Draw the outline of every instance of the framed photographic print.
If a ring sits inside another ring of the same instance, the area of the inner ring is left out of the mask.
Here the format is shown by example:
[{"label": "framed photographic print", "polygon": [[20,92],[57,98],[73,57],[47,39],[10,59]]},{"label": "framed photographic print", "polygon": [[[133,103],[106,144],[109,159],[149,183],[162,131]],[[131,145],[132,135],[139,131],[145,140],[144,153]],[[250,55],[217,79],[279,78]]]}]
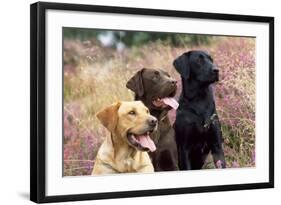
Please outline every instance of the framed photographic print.
[{"label": "framed photographic print", "polygon": [[48,202],[101,199],[236,190],[266,188],[274,188],[274,17],[267,17],[149,9],[39,2],[31,5],[31,136],[30,199],[37,203]]}]

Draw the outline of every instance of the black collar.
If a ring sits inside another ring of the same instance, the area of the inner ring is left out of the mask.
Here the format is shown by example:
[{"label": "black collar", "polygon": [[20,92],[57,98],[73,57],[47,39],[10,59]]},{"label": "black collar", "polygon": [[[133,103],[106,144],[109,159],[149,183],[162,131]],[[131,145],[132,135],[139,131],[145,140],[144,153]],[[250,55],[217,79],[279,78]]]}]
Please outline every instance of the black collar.
[{"label": "black collar", "polygon": [[203,125],[203,126],[205,129],[209,129],[211,124],[213,124],[217,119],[217,115],[218,114],[214,113],[210,116],[211,117],[207,119]]}]

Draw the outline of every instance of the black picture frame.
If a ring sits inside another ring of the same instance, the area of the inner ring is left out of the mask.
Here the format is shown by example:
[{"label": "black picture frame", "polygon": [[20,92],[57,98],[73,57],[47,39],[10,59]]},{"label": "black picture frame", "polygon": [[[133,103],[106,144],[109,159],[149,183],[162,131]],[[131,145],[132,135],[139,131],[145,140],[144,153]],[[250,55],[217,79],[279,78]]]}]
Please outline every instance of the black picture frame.
[{"label": "black picture frame", "polygon": [[[261,16],[237,15],[210,13],[164,10],[137,8],[115,7],[91,5],[56,3],[39,2],[30,5],[30,200],[38,203],[85,200],[131,197],[194,193],[201,192],[208,192],[253,189],[268,188],[274,188],[274,18]],[[45,126],[46,122],[46,82],[45,77],[46,71],[45,46],[46,28],[46,9],[60,10],[92,12],[126,14],[167,17],[174,17],[203,19],[226,20],[254,22],[260,22],[269,24],[269,117],[269,182],[244,184],[212,186],[185,188],[178,188],[151,190],[100,193],[95,193],[66,195],[46,196],[45,184],[46,168],[45,162],[46,154],[46,146],[45,142],[46,138],[46,130]]]}]

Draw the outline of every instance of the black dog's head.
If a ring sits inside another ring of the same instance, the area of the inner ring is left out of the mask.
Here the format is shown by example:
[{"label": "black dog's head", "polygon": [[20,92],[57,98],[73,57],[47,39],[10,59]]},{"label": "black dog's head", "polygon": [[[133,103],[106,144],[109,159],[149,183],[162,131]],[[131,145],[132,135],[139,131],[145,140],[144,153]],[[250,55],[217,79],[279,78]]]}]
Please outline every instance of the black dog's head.
[{"label": "black dog's head", "polygon": [[133,91],[135,93],[136,99],[141,100],[150,110],[153,109],[159,110],[175,108],[176,109],[178,105],[176,100],[173,99],[176,93],[177,86],[176,84],[176,80],[170,77],[168,73],[160,69],[152,69],[144,68],[139,71],[127,82],[126,87]]},{"label": "black dog's head", "polygon": [[215,66],[213,63],[213,60],[210,55],[203,51],[199,51],[195,50],[194,51],[190,51],[183,54],[176,59],[174,60],[173,64],[175,68],[180,74],[184,80],[185,80],[189,79],[198,81],[200,85],[208,85],[215,82],[219,80],[219,71]]}]

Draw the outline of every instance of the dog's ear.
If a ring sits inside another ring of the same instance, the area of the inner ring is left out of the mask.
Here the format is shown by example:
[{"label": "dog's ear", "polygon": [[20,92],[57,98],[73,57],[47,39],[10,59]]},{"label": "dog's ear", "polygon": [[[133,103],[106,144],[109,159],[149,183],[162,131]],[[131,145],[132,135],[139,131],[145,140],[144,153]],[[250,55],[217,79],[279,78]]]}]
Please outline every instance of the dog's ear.
[{"label": "dog's ear", "polygon": [[175,68],[178,72],[184,79],[188,79],[190,76],[190,72],[189,57],[191,53],[191,51],[188,52],[183,54],[176,59],[174,60],[173,64]]},{"label": "dog's ear", "polygon": [[146,68],[144,68],[140,70],[130,79],[129,80],[126,85],[126,87],[134,92],[137,96],[142,97],[144,94],[144,90],[143,79],[142,74],[145,69]]},{"label": "dog's ear", "polygon": [[104,126],[111,132],[114,132],[118,121],[118,110],[121,104],[121,102],[116,102],[118,103],[115,103],[98,112],[96,115],[97,117],[103,125]]}]

